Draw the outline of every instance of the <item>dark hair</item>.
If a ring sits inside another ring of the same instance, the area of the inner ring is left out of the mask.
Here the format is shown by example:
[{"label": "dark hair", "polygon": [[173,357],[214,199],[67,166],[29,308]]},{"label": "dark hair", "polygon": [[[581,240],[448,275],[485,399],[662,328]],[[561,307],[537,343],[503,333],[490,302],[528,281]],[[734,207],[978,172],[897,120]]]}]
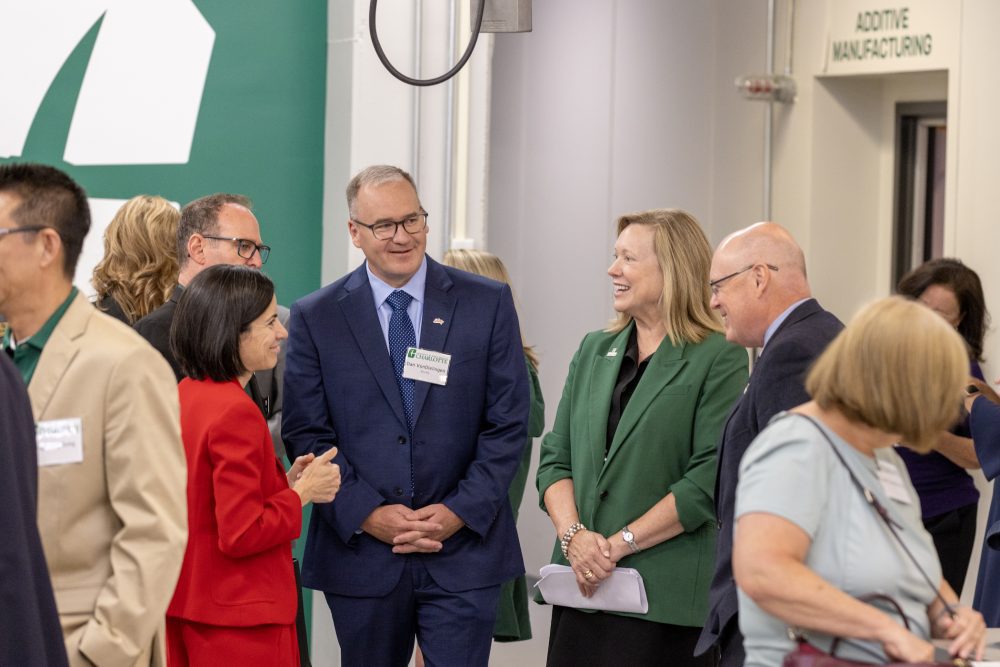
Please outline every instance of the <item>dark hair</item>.
[{"label": "dark hair", "polygon": [[177,254],[179,266],[184,267],[188,261],[187,243],[191,236],[196,233],[204,235],[218,233],[218,215],[225,204],[237,204],[248,209],[252,209],[252,201],[247,197],[242,195],[225,193],[217,193],[194,200],[183,207],[177,229]]},{"label": "dark hair", "polygon": [[59,235],[64,249],[63,268],[66,277],[72,278],[87,234],[92,223],[86,194],[79,184],[63,172],[51,166],[27,163],[0,165],[0,192],[10,192],[21,200],[10,216],[18,226],[40,225],[54,229]]},{"label": "dark hair", "polygon": [[926,262],[903,277],[897,287],[898,293],[916,300],[931,285],[940,285],[953,291],[957,299],[961,316],[957,329],[969,347],[970,355],[974,360],[982,360],[983,340],[990,321],[980,279],[975,271],[965,266],[960,260],[952,258],[940,258]]},{"label": "dark hair", "polygon": [[216,265],[201,271],[185,288],[177,305],[170,329],[170,346],[181,368],[187,376],[197,380],[210,379],[219,382],[235,379],[246,370],[240,357],[240,335],[266,310],[274,296],[273,282],[259,271],[246,266]]}]

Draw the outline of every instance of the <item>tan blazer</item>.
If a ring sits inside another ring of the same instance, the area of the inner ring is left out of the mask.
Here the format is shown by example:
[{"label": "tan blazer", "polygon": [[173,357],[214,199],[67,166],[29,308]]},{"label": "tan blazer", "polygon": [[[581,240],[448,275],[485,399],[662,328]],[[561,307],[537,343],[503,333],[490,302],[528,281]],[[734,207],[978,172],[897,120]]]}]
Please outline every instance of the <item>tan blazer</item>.
[{"label": "tan blazer", "polygon": [[71,665],[113,667],[165,664],[163,628],[165,613],[176,584],[186,544],[186,466],[180,437],[177,389],[174,375],[159,353],[129,327],[98,311],[79,294],[50,336],[28,389],[36,422],[72,418],[82,419],[83,462],[39,467],[38,521]]}]

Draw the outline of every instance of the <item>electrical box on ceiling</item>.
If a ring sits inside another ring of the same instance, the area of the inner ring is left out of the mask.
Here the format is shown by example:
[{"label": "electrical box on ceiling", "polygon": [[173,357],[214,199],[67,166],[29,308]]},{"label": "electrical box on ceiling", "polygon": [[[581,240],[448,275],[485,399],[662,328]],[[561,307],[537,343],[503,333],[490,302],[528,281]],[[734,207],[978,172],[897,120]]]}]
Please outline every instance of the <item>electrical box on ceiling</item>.
[{"label": "electrical box on ceiling", "polygon": [[[497,33],[530,32],[532,28],[532,0],[485,0],[482,23],[481,32]],[[478,7],[478,0],[470,0],[472,5],[472,29],[475,30],[476,14]]]}]

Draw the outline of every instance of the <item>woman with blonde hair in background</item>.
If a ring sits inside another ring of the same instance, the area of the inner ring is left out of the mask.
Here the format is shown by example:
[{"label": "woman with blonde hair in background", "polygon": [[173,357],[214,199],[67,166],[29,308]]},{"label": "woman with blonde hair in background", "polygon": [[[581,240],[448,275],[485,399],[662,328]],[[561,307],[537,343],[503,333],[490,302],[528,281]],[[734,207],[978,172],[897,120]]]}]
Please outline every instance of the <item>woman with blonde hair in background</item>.
[{"label": "woman with blonde hair in background", "polygon": [[[528,437],[517,473],[510,487],[508,497],[516,520],[525,489],[532,453],[532,439],[540,435],[544,428],[544,402],[538,376],[539,358],[533,347],[524,343],[522,334],[523,350],[530,380],[530,408],[528,424]],[[502,585],[498,606],[498,611],[493,633],[495,641],[506,642],[528,640],[531,635],[526,578],[522,575]],[[451,249],[444,255],[443,264],[511,285],[510,277],[502,261],[495,255],[485,251],[470,249]],[[423,661],[418,646],[416,665],[422,665]]]},{"label": "woman with blonde hair in background", "polygon": [[177,282],[178,266],[176,234],[180,213],[172,204],[160,196],[140,195],[127,201],[115,215],[104,234],[104,257],[94,270],[92,282],[97,294],[97,308],[127,324],[131,325],[166,302],[169,298]]},{"label": "woman with blonde hair in background", "polygon": [[[522,331],[522,344],[530,381],[530,408],[528,426],[528,440],[523,451],[520,465],[509,491],[509,498],[516,521],[523,496],[532,454],[532,439],[541,435],[544,428],[544,402],[538,376],[539,359],[532,346],[526,345]],[[504,584],[501,589],[498,613],[494,628],[494,640],[499,641],[518,641],[532,638],[527,601],[526,578],[522,575]],[[510,277],[502,261],[494,254],[479,250],[454,249],[446,252],[443,260],[444,264],[511,285]]]},{"label": "woman with blonde hair in background", "polygon": [[[735,514],[733,569],[739,592],[740,627],[745,639],[747,667],[776,667],[794,650],[807,661],[819,653],[836,653],[837,658],[875,664],[897,661],[922,664],[936,659],[931,637],[947,639],[951,656],[981,657],[985,640],[985,622],[979,613],[963,606],[945,578],[931,537],[922,525],[919,499],[893,443],[904,442],[915,451],[928,452],[958,417],[969,365],[967,347],[949,323],[922,305],[893,296],[864,308],[820,356],[806,378],[806,388],[813,400],[775,417],[753,442],[741,462]],[[805,642],[796,649],[788,629],[795,628]]]}]

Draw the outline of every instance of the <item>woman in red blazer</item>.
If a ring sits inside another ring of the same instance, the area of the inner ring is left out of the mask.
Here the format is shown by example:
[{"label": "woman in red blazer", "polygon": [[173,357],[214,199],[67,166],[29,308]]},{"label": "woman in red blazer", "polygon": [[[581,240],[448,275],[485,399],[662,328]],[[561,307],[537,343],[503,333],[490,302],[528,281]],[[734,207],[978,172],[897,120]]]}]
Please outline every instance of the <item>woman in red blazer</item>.
[{"label": "woman in red blazer", "polygon": [[340,486],[340,468],[329,462],[337,450],[297,458],[287,476],[275,455],[264,415],[243,389],[254,371],[275,367],[279,342],[288,336],[277,317],[273,283],[260,272],[244,266],[217,266],[203,270],[186,288],[178,304],[171,328],[171,345],[187,377],[179,385],[182,436],[188,464],[188,544],[178,585],[167,613],[168,661],[172,667],[238,665],[242,667],[298,666],[299,660],[295,627],[297,600],[290,542],[301,534],[302,507],[309,502],[331,502]]}]

